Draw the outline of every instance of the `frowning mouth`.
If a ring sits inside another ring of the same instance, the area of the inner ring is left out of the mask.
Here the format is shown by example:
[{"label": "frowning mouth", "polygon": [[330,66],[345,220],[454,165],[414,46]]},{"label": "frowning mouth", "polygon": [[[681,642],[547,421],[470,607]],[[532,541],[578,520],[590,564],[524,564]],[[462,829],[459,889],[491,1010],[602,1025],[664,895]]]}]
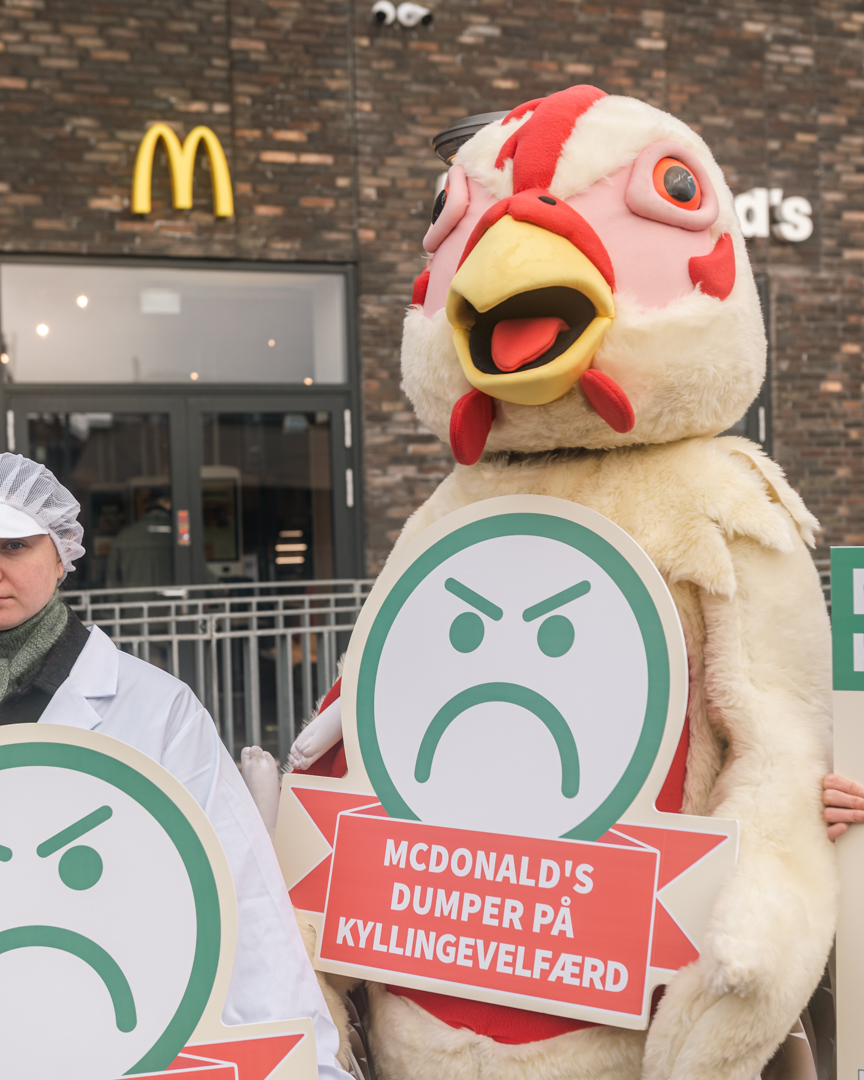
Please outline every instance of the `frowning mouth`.
[{"label": "frowning mouth", "polygon": [[440,708],[430,723],[421,742],[415,765],[415,779],[420,783],[426,783],[430,778],[433,760],[442,737],[452,722],[472,707],[489,703],[502,703],[515,705],[537,718],[546,726],[555,741],[561,761],[561,792],[564,797],[570,799],[578,794],[580,783],[579,755],[573,735],[560,711],[546,698],[537,692],[518,684],[502,682],[492,682],[471,687],[455,695]]},{"label": "frowning mouth", "polygon": [[104,949],[89,938],[64,928],[49,926],[31,925],[11,928],[0,932],[0,954],[24,948],[47,948],[59,950],[77,957],[87,964],[100,977],[110,996],[114,1010],[116,1025],[119,1031],[126,1033],[133,1031],[137,1025],[137,1015],[134,999],[128,981],[117,963]]}]

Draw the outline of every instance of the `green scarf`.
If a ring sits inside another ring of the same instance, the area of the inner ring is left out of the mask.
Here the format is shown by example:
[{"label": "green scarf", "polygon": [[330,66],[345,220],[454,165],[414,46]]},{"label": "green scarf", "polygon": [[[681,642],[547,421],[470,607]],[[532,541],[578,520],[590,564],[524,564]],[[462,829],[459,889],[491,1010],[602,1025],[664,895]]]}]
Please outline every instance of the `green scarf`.
[{"label": "green scarf", "polygon": [[33,617],[16,627],[0,632],[0,702],[26,684],[37,671],[50,650],[60,637],[66,625],[69,615],[66,605],[60,598],[59,592],[55,592],[51,600]]}]

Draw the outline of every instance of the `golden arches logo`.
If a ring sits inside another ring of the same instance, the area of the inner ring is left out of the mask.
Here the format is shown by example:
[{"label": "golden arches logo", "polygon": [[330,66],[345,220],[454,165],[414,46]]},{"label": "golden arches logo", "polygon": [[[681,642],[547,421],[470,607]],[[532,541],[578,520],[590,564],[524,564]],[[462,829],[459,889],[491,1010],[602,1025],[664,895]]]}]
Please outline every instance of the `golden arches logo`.
[{"label": "golden arches logo", "polygon": [[234,212],[232,187],[229,169],[221,143],[213,131],[205,126],[198,126],[191,131],[182,144],[174,131],[165,123],[157,123],[148,130],[139,146],[133,175],[132,202],[132,213],[145,214],[151,212],[151,189],[153,161],[157,143],[161,138],[168,153],[174,209],[191,209],[193,204],[193,177],[196,154],[199,143],[203,141],[210,161],[215,216],[230,217]]}]

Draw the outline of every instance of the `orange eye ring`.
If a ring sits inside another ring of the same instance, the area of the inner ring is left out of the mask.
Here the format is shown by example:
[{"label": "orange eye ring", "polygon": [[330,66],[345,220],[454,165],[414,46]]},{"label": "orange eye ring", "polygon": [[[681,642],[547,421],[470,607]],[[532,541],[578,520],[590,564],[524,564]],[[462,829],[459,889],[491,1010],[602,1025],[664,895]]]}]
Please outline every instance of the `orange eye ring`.
[{"label": "orange eye ring", "polygon": [[702,195],[699,183],[692,171],[678,159],[666,157],[658,161],[653,170],[653,181],[656,192],[666,201],[677,207],[688,210],[698,210],[701,204]]}]

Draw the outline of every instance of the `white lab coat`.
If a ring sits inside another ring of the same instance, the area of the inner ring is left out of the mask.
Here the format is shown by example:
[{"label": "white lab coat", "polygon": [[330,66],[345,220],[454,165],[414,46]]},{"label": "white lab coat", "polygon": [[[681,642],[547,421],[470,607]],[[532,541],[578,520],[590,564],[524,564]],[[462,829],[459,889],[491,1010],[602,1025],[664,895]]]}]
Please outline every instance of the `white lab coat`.
[{"label": "white lab coat", "polygon": [[230,864],[237,898],[239,923],[235,962],[223,1016],[225,1024],[251,1023],[306,1016],[314,1020],[320,1080],[350,1080],[337,1062],[338,1036],[304,947],[270,838],[254,803],[208,712],[185,684],[157,668],[118,650],[98,627],[92,627],[88,641],[65,682],[59,687],[39,721],[100,731],[143,751],[170,771],[196,799],[215,828]]}]

